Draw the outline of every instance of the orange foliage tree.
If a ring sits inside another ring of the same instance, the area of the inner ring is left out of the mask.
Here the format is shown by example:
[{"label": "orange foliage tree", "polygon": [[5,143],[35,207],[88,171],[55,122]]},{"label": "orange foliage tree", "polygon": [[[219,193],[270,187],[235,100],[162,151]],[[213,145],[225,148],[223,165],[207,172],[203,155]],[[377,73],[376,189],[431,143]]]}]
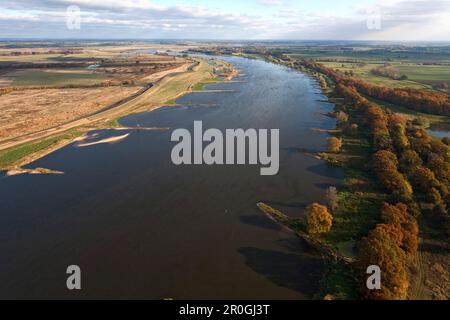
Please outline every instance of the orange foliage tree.
[{"label": "orange foliage tree", "polygon": [[331,229],[333,220],[333,216],[329,212],[326,206],[321,205],[317,203],[313,203],[312,205],[308,206],[306,210],[307,226],[308,233],[313,235],[317,235],[323,233],[329,232]]},{"label": "orange foliage tree", "polygon": [[398,226],[391,224],[379,224],[369,233],[368,237],[363,239],[360,246],[360,258],[359,262],[360,266],[360,270],[365,271],[368,266],[375,265],[379,266],[382,273],[381,290],[368,290],[364,287],[362,288],[363,298],[378,300],[389,300],[406,299],[409,285],[408,277],[406,269],[406,254],[400,247],[402,240],[402,233]]}]

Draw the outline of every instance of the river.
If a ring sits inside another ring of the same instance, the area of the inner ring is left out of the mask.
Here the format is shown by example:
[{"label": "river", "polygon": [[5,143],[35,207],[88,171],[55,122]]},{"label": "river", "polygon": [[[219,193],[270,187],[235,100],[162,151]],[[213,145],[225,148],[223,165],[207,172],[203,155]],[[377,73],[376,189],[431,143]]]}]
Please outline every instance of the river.
[{"label": "river", "polygon": [[[98,139],[130,133],[121,143],[94,145],[82,148],[71,144],[29,165],[63,171],[65,175],[25,175],[0,178],[0,298],[69,298],[222,299],[310,299],[318,290],[318,283],[324,268],[323,261],[306,249],[298,239],[278,227],[261,214],[255,206],[258,201],[263,201],[293,216],[302,216],[305,207],[313,201],[323,201],[327,186],[339,184],[343,174],[340,169],[329,167],[325,162],[300,153],[298,149],[325,149],[327,134],[316,132],[310,128],[332,129],[335,121],[323,115],[333,109],[315,81],[303,74],[279,65],[236,57],[222,57],[239,69],[240,75],[231,82],[207,85],[206,90],[228,90],[224,92],[195,92],[178,99],[179,107],[164,107],[152,112],[129,116],[119,121],[125,126],[155,126],[172,128],[167,131],[130,130],[126,131],[103,130],[91,132]],[[204,129],[255,128],[280,129],[280,170],[277,176],[260,176],[258,166],[174,166],[169,155],[174,144],[170,140],[171,131],[176,128],[192,129],[194,120],[202,120]],[[82,291],[66,290],[66,268],[70,265],[79,265],[82,271]]]}]

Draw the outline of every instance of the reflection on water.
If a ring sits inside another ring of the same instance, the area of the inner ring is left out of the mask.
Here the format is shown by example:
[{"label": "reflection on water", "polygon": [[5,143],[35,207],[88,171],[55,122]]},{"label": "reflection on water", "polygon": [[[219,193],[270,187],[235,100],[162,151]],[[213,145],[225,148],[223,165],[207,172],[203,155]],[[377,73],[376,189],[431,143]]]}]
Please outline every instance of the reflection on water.
[{"label": "reflection on water", "polygon": [[[72,144],[34,163],[30,167],[45,167],[65,172],[65,175],[19,176],[0,179],[0,278],[1,282],[0,297],[124,298],[225,299],[309,299],[316,291],[323,266],[322,261],[305,250],[298,240],[275,225],[259,213],[255,205],[258,201],[265,201],[293,216],[301,215],[306,205],[323,199],[327,186],[339,184],[342,174],[341,170],[329,167],[323,162],[293,150],[304,148],[319,150],[325,147],[326,134],[315,132],[310,128],[333,128],[335,121],[321,114],[332,110],[332,105],[325,102],[316,83],[300,73],[266,62],[226,57],[243,72],[236,82],[207,85],[207,89],[232,89],[234,92],[192,93],[176,101],[185,107],[166,107],[153,112],[129,116],[121,121],[124,126],[192,128],[194,120],[203,120],[203,128],[255,128],[280,129],[280,173],[276,176],[259,176],[259,166],[174,166],[171,161],[170,131],[95,131],[98,139],[131,133],[125,140],[114,144],[101,144],[80,148]],[[68,292],[65,288],[67,266],[74,264],[81,266],[83,290],[79,293]]]},{"label": "reflection on water", "polygon": [[434,136],[439,138],[450,137],[450,123],[433,123],[427,131],[428,131],[428,133]]}]

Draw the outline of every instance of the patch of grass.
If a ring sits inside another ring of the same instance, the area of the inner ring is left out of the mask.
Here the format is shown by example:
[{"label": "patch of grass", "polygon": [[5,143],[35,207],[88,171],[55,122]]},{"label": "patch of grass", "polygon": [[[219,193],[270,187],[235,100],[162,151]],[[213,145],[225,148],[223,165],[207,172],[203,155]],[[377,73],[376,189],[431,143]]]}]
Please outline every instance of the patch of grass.
[{"label": "patch of grass", "polygon": [[401,73],[406,74],[410,80],[427,83],[428,82],[439,81],[446,82],[450,82],[450,66],[444,65],[402,65],[397,67]]},{"label": "patch of grass", "polygon": [[31,142],[20,145],[0,152],[0,168],[5,168],[12,165],[21,159],[34,153],[41,151],[54,145],[64,140],[74,139],[82,134],[82,132],[75,130],[71,130],[64,134],[42,140],[38,142]]},{"label": "patch of grass", "polygon": [[174,99],[170,99],[172,100],[168,100],[165,104],[166,105],[173,106],[171,105],[176,105],[176,100]]},{"label": "patch of grass", "polygon": [[[344,144],[342,153],[340,156],[340,163],[343,168],[345,175],[344,185],[338,190],[338,210],[334,215],[333,226],[330,232],[326,236],[327,242],[336,245],[343,242],[362,239],[378,222],[379,212],[384,198],[375,177],[367,167],[370,162],[373,151],[365,128],[359,128],[356,135],[344,135],[343,140]],[[357,115],[349,111],[350,121],[355,123]]]},{"label": "patch of grass", "polygon": [[334,300],[354,300],[358,299],[358,296],[356,288],[354,284],[354,276],[352,268],[350,266],[340,262],[336,262],[328,265],[327,270],[325,277],[321,280],[321,294],[322,298],[330,298]]},{"label": "patch of grass", "polygon": [[435,115],[423,113],[416,111],[380,100],[365,96],[367,99],[376,103],[381,106],[394,112],[402,115],[411,120],[419,117],[426,118],[430,124],[437,123],[450,123],[450,117],[444,116]]},{"label": "patch of grass", "polygon": [[192,90],[195,91],[203,91],[205,86],[205,84],[203,83],[197,83],[193,86]]},{"label": "patch of grass", "polygon": [[384,65],[384,61],[367,61],[362,64],[358,62],[353,63],[345,62],[347,63],[335,62],[319,62],[330,68],[341,70],[339,71],[344,72],[351,72],[355,75],[353,76],[363,79],[363,80],[376,85],[382,85],[390,87],[403,88],[407,87],[420,89],[429,88],[429,86],[425,84],[410,80],[395,80],[385,77],[373,74],[371,70],[379,67]]},{"label": "patch of grass", "polygon": [[121,126],[119,122],[119,118],[116,118],[111,120],[106,123],[106,126],[114,128],[119,127]]},{"label": "patch of grass", "polygon": [[339,199],[339,207],[338,211],[334,216],[332,229],[325,237],[327,242],[336,244],[342,242],[354,240],[358,240],[367,235],[370,230],[379,222],[379,211],[381,207],[383,198],[378,193],[356,193],[348,191],[339,191],[338,195]]},{"label": "patch of grass", "polygon": [[214,78],[205,80],[205,81],[202,82],[205,84],[220,82],[223,82],[224,80],[224,79],[217,77]]}]

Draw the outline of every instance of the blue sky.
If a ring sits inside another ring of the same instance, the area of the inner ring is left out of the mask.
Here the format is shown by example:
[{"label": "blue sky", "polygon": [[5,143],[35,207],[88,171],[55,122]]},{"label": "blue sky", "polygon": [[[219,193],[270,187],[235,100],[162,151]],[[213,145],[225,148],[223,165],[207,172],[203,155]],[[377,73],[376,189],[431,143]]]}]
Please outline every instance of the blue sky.
[{"label": "blue sky", "polygon": [[[224,1],[202,0],[0,0],[0,38],[85,38],[200,39],[221,39],[244,40],[271,39],[304,40],[312,39],[333,40],[407,40],[450,41],[450,0],[300,0],[230,0]],[[70,5],[80,9],[80,15],[67,16],[67,9]],[[68,26],[68,19],[79,19],[79,27]]]}]

